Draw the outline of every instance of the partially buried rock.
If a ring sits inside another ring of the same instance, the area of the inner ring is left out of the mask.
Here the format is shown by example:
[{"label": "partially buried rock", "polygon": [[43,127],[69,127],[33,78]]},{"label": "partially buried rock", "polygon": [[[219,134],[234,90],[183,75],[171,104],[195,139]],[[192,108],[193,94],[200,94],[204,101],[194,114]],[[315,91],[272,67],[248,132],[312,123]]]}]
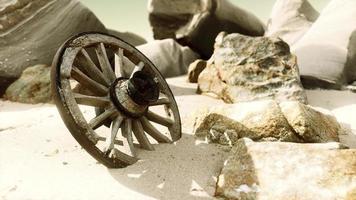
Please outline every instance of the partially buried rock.
[{"label": "partially buried rock", "polygon": [[317,19],[319,15],[318,11],[315,10],[309,2],[308,0],[277,0],[274,5],[272,11],[271,15],[268,21],[267,28],[264,36],[275,37],[279,37],[290,45],[292,45],[300,39],[309,29],[312,25]]},{"label": "partially buried rock", "polygon": [[166,39],[164,40],[159,40],[153,41],[143,45],[138,46],[137,49],[141,51],[147,58],[149,58],[162,74],[165,77],[172,77],[181,75],[186,74],[190,63],[194,61],[199,58],[199,55],[197,54],[188,47],[184,47],[182,46],[172,39]]},{"label": "partially buried rock", "polygon": [[96,17],[93,13],[77,0],[8,0],[4,2],[1,0],[0,7],[0,92],[0,97],[10,83],[18,78],[26,67],[41,63],[50,65],[57,50],[64,41],[76,34],[89,31],[106,32],[106,28]]},{"label": "partially buried rock", "polygon": [[193,83],[197,83],[198,77],[202,71],[206,68],[207,62],[207,61],[199,59],[189,65],[188,72],[188,82]]},{"label": "partially buried rock", "polygon": [[302,81],[304,86],[308,88],[316,88],[343,89],[343,86],[351,83],[356,80],[356,0],[332,0],[322,12],[320,16],[307,33],[292,47],[292,51],[297,55],[300,71]]},{"label": "partially buried rock", "polygon": [[45,103],[50,102],[52,98],[51,94],[50,77],[50,67],[46,65],[36,65],[32,67],[29,67],[25,70],[23,72],[20,78],[9,86],[6,91],[4,98],[12,101],[24,103],[29,103],[33,104],[40,103]]},{"label": "partially buried rock", "polygon": [[248,139],[241,139],[233,148],[228,159],[225,163],[217,182],[215,195],[225,199],[248,200],[268,199],[279,200],[293,199],[304,200],[320,199],[327,200],[332,200],[336,199],[349,200],[356,199],[356,149],[344,149],[339,143],[309,144],[302,144],[278,142],[261,142],[255,143]]},{"label": "partially buried rock", "polygon": [[180,42],[181,44],[190,46],[195,51],[199,53],[205,59],[209,58],[213,52],[213,46],[215,37],[222,31],[230,33],[240,33],[253,36],[260,36],[264,34],[264,24],[255,16],[247,11],[235,6],[227,0],[150,0],[148,4],[149,14],[149,20],[152,27],[155,39],[173,38]]},{"label": "partially buried rock", "polygon": [[324,142],[339,141],[338,136],[342,130],[339,124],[333,116],[325,111],[325,114],[312,107],[303,104],[296,101],[288,101],[279,104],[272,100],[266,100],[262,101],[256,101],[240,103],[235,104],[218,106],[203,110],[197,112],[194,125],[194,131],[195,135],[201,138],[207,138],[210,142],[233,146],[239,138],[247,137],[255,141],[280,141],[306,143],[311,142]]},{"label": "partially buried rock", "polygon": [[214,54],[208,62],[206,69],[199,75],[198,82],[198,92],[205,93],[213,93],[228,103],[232,103],[262,99],[274,99],[278,101],[289,100],[297,100],[306,104],[307,98],[300,81],[296,56],[290,53],[288,44],[277,38],[261,37],[251,37],[238,34],[232,34],[220,33],[216,39]]}]

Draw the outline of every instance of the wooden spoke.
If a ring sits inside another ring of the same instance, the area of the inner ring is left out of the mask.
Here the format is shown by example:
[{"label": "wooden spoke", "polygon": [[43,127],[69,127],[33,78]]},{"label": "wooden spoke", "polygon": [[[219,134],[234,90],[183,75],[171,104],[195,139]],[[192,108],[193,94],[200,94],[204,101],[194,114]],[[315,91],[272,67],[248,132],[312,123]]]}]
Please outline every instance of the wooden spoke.
[{"label": "wooden spoke", "polygon": [[105,97],[100,97],[92,96],[76,93],[74,93],[74,97],[77,103],[82,105],[86,105],[96,107],[104,107],[108,105],[109,105],[110,101],[109,98]]},{"label": "wooden spoke", "polygon": [[121,114],[118,114],[118,115],[113,121],[111,125],[111,133],[109,137],[107,137],[106,142],[106,151],[109,151],[113,149],[114,147],[114,142],[121,125],[122,122],[124,118],[123,117]]},{"label": "wooden spoke", "polygon": [[135,66],[130,76],[130,78],[133,77],[134,73],[138,71],[141,71],[143,68],[145,64],[142,62],[139,63],[139,64]]},{"label": "wooden spoke", "polygon": [[123,162],[128,164],[129,165],[134,164],[138,159],[134,157],[132,157],[122,152],[115,148],[113,149],[112,149],[109,155],[109,157],[117,159]]},{"label": "wooden spoke", "polygon": [[108,89],[104,86],[99,83],[96,82],[90,78],[78,69],[74,67],[73,66],[72,73],[72,77],[79,82],[82,86],[96,94],[99,95],[103,96],[107,94],[108,93]]},{"label": "wooden spoke", "polygon": [[141,117],[140,120],[144,130],[150,135],[157,141],[161,143],[171,143],[171,140],[166,136],[165,136],[158,131],[148,120],[146,117]]},{"label": "wooden spoke", "polygon": [[[106,142],[107,141],[107,137],[98,136],[97,138],[99,141],[103,141]],[[114,142],[114,144],[119,145],[121,145],[122,147],[123,143],[121,140],[120,140],[115,139]]]},{"label": "wooden spoke", "polygon": [[131,119],[127,118],[123,123],[122,127],[121,128],[123,137],[127,139],[125,140],[123,140],[123,145],[126,151],[130,152],[132,154],[130,155],[134,157],[136,156],[135,149],[133,143],[132,130]]},{"label": "wooden spoke", "polygon": [[118,51],[116,55],[115,53],[115,73],[116,77],[122,77],[124,75],[123,68],[124,67],[123,62],[124,62],[123,57],[124,57],[123,53],[123,49],[121,48],[120,47]]},{"label": "wooden spoke", "polygon": [[140,147],[144,149],[153,151],[154,149],[153,145],[152,145],[144,132],[143,128],[140,121],[138,120],[133,120],[132,123],[132,128],[136,138],[138,141],[140,145]]},{"label": "wooden spoke", "polygon": [[[109,86],[110,84],[110,82],[99,69],[90,57],[90,56],[85,49],[81,49],[81,53],[83,57],[79,57],[77,58],[81,61],[80,62],[79,68],[90,77],[94,79],[96,81],[104,85]],[[83,65],[85,66],[82,66]]]},{"label": "wooden spoke", "polygon": [[98,59],[102,70],[105,77],[106,76],[112,83],[116,78],[115,74],[113,71],[106,52],[105,45],[102,43],[101,43],[96,47],[96,51],[97,57]]},{"label": "wooden spoke", "polygon": [[170,104],[170,103],[169,99],[165,98],[161,98],[159,99],[155,102],[150,103],[149,106],[158,106],[159,105]]},{"label": "wooden spoke", "polygon": [[116,113],[117,115],[116,109],[114,108],[110,108],[106,110],[102,113],[96,117],[94,119],[90,120],[89,125],[89,127],[93,129],[94,130],[98,128],[103,125],[108,118],[112,116]]},{"label": "wooden spoke", "polygon": [[148,110],[146,114],[147,119],[151,121],[162,125],[168,127],[172,126],[174,123],[174,121],[173,120],[169,118],[163,117],[152,112]]}]

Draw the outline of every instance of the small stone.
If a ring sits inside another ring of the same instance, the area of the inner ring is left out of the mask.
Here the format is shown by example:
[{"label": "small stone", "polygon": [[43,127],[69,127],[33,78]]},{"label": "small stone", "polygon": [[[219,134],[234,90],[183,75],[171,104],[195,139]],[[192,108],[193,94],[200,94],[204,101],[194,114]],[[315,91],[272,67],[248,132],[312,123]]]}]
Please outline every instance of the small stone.
[{"label": "small stone", "polygon": [[63,161],[62,164],[64,165],[68,165],[68,162]]},{"label": "small stone", "polygon": [[203,60],[199,59],[189,65],[188,72],[188,82],[193,83],[197,83],[198,79],[198,77],[202,71],[206,68],[207,62]]}]

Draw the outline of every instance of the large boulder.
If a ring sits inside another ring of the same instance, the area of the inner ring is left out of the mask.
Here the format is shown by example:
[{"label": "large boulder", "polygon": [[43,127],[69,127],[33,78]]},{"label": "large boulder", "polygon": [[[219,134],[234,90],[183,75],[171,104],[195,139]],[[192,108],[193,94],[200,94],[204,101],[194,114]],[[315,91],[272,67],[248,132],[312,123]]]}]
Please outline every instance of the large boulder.
[{"label": "large boulder", "polygon": [[311,144],[302,144],[278,142],[263,142],[255,143],[248,139],[241,139],[233,148],[228,159],[224,164],[222,171],[218,178],[215,195],[225,199],[248,200],[266,200],[270,199],[277,200],[295,199],[302,200],[312,200],[316,199],[331,200],[337,199],[344,200],[349,200],[356,199],[356,149],[344,149],[343,146],[337,143]]},{"label": "large boulder", "polygon": [[199,53],[205,59],[210,57],[213,52],[213,46],[215,37],[222,31],[230,33],[239,33],[254,36],[260,36],[264,34],[264,24],[256,17],[247,11],[233,5],[227,0],[149,0],[148,6],[149,14],[149,19],[154,35],[155,39],[173,38],[180,42],[181,44],[190,46],[195,51]]},{"label": "large boulder", "polygon": [[137,46],[142,45],[147,43],[146,39],[134,33],[130,32],[122,32],[115,30],[109,29],[108,32],[111,35],[118,37],[128,43],[134,46]]},{"label": "large boulder", "polygon": [[292,48],[292,50],[297,56],[303,85],[309,88],[318,87],[326,88],[341,89],[343,85],[349,84],[356,80],[356,1],[352,0],[332,0],[322,12],[320,16],[303,38],[296,43]]},{"label": "large boulder", "polygon": [[37,103],[46,103],[52,100],[51,90],[50,75],[50,67],[46,65],[35,65],[24,70],[20,78],[13,83],[8,87],[4,96],[5,99],[16,102],[36,104]]},{"label": "large boulder", "polygon": [[189,65],[197,59],[199,58],[199,55],[197,54],[188,47],[184,47],[172,39],[165,39],[163,40],[155,40],[143,45],[137,46],[137,49],[141,51],[147,58],[149,58],[158,69],[164,77],[172,77],[182,75],[187,73]]},{"label": "large boulder", "polygon": [[232,103],[262,99],[275,99],[279,101],[288,100],[297,100],[306,104],[307,98],[300,81],[296,56],[290,53],[289,46],[279,38],[259,37],[251,37],[238,34],[232,34],[220,33],[216,39],[214,55],[209,60],[207,66],[199,76],[198,81],[198,92],[205,93],[213,93],[228,103]]},{"label": "large boulder", "polygon": [[262,101],[256,101],[239,103],[219,106],[198,110],[195,115],[193,131],[197,137],[206,138],[211,142],[230,146],[236,143],[239,138],[247,137],[255,141],[280,141],[306,143],[313,142],[317,143],[324,142],[339,141],[339,134],[343,133],[340,125],[332,114],[328,111],[322,110],[294,101],[286,101],[279,104],[272,100],[264,100]]},{"label": "large boulder", "polygon": [[300,39],[309,29],[319,16],[319,12],[314,9],[308,0],[277,0],[274,5],[272,10],[271,15],[268,21],[266,32],[265,31],[265,36],[272,37],[279,37],[290,45],[292,45]]},{"label": "large boulder", "polygon": [[77,0],[8,0],[0,3],[0,58],[0,94],[1,96],[9,84],[18,78],[26,67],[40,63],[50,65],[57,50],[63,42],[72,36],[81,32],[91,31],[106,32],[104,25],[99,21],[93,13]]}]

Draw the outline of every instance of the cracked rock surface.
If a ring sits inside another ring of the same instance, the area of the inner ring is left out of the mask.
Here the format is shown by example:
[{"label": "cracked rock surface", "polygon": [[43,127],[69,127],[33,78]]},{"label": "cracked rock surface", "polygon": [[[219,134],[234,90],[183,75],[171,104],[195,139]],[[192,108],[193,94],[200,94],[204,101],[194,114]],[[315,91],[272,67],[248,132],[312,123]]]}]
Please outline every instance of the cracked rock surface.
[{"label": "cracked rock surface", "polygon": [[251,37],[242,35],[237,33],[233,34],[220,33],[216,39],[214,54],[209,60],[206,67],[199,76],[198,81],[198,91],[202,93],[212,93],[223,100],[228,103],[232,103],[262,99],[274,99],[278,101],[289,100],[297,100],[306,104],[307,98],[304,89],[300,82],[297,59],[290,51],[288,44],[277,38],[261,37]]},{"label": "cracked rock surface", "polygon": [[317,143],[339,141],[339,136],[343,131],[340,125],[332,114],[325,110],[318,110],[310,106],[294,101],[290,101],[279,103],[272,100],[266,100],[262,101],[256,101],[211,107],[197,112],[194,125],[194,132],[196,136],[205,138],[214,143],[233,146],[240,138],[247,137],[255,141],[279,141],[305,143]]},{"label": "cracked rock surface", "polygon": [[355,191],[356,187],[356,149],[345,149],[338,143],[310,144],[301,144],[281,142],[254,142],[249,139],[240,139],[230,152],[230,156],[224,164],[222,171],[218,178],[217,186],[215,195],[225,199],[248,200],[267,200],[272,199],[277,200],[294,199],[303,200],[322,199],[326,200],[341,199],[348,200],[355,199],[356,195]]}]

